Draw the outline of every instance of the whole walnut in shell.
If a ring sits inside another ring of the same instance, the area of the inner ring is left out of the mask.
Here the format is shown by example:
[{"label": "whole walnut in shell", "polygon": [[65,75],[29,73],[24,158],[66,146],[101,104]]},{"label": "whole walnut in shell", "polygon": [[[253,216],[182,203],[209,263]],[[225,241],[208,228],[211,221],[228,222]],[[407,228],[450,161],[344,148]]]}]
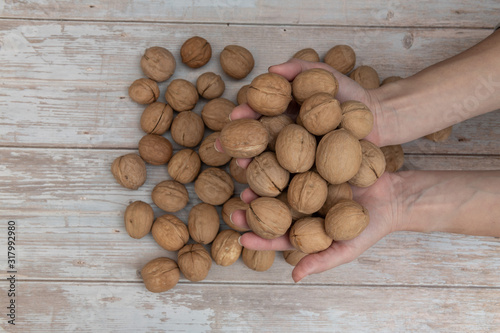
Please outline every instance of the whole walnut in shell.
[{"label": "whole walnut in shell", "polygon": [[274,261],[276,253],[272,250],[266,250],[262,251],[252,250],[245,248],[243,248],[242,253],[242,259],[245,265],[251,269],[260,272],[268,270],[272,265]]},{"label": "whole walnut in shell", "polygon": [[207,72],[200,75],[197,80],[196,85],[197,90],[200,95],[204,98],[208,99],[212,99],[220,97],[224,92],[225,88],[225,84],[220,75],[218,75],[212,72]]},{"label": "whole walnut in shell", "polygon": [[227,45],[223,50],[220,55],[220,63],[223,70],[226,74],[233,78],[238,79],[242,79],[246,77],[252,70],[254,66],[254,59],[250,51],[243,47],[236,45]]},{"label": "whole walnut in shell", "polygon": [[208,244],[212,242],[215,238],[219,230],[220,223],[219,222],[219,216],[214,206],[209,204],[201,203],[194,206],[189,213],[188,220],[188,227],[189,233],[192,239],[197,242],[201,244]]},{"label": "whole walnut in shell", "polygon": [[196,282],[204,280],[208,274],[212,264],[212,260],[209,253],[201,244],[188,244],[179,250],[178,255],[178,265],[181,271],[187,279],[193,282]]},{"label": "whole walnut in shell", "polygon": [[135,201],[127,206],[124,216],[124,220],[126,229],[129,236],[136,239],[140,239],[150,232],[154,219],[154,213],[152,207],[148,204],[144,202],[140,201]]},{"label": "whole walnut in shell", "polygon": [[293,95],[296,101],[301,104],[308,98],[315,94],[322,92],[327,93],[335,97],[338,91],[338,81],[332,73],[324,69],[314,68],[302,72],[295,77],[292,83],[292,89]]},{"label": "whole walnut in shell", "polygon": [[232,177],[238,182],[242,184],[248,184],[247,178],[246,175],[246,169],[242,168],[236,163],[237,159],[236,158],[232,158],[230,163],[229,166],[229,172]]},{"label": "whole walnut in shell", "polygon": [[316,148],[316,138],[301,126],[294,124],[290,124],[283,129],[279,134],[276,140],[276,156],[281,166],[292,173],[297,173],[304,172],[310,169],[314,163]]},{"label": "whole walnut in shell", "polygon": [[403,79],[402,77],[398,76],[391,76],[389,77],[388,77],[382,81],[381,86],[394,82],[396,82]]},{"label": "whole walnut in shell", "polygon": [[151,79],[158,82],[162,82],[168,80],[172,76],[175,71],[176,66],[176,62],[174,57],[171,52],[166,49],[162,47],[152,47],[147,49],[141,59],[140,64],[143,71],[146,76]]},{"label": "whole walnut in shell", "polygon": [[183,63],[192,68],[197,68],[201,67],[206,64],[210,60],[212,53],[211,45],[207,40],[203,38],[198,36],[194,36],[185,41],[182,46],[180,51],[182,60]]},{"label": "whole walnut in shell", "polygon": [[141,138],[138,145],[139,153],[143,160],[148,163],[154,165],[159,165],[166,164],[170,159],[172,155],[173,150],[172,145],[167,139],[160,135],[152,134],[147,134]]},{"label": "whole walnut in shell", "polygon": [[327,181],[331,184],[340,184],[345,182],[352,178],[358,171],[361,165],[362,159],[362,150],[358,139],[349,132],[344,129],[338,129],[327,134],[321,139],[316,152],[316,168],[319,174]]},{"label": "whole walnut in shell", "polygon": [[230,156],[223,152],[219,152],[216,150],[214,145],[216,140],[220,135],[220,132],[214,132],[205,138],[202,142],[199,149],[199,154],[201,161],[207,165],[212,166],[221,166],[227,164],[231,160]]},{"label": "whole walnut in shell", "polygon": [[337,45],[330,49],[327,53],[324,58],[324,62],[333,68],[337,70],[343,74],[347,74],[349,72],[354,68],[356,60],[356,56],[354,50],[350,46],[346,45]]},{"label": "whole walnut in shell", "polygon": [[249,186],[257,195],[261,196],[276,197],[287,187],[290,175],[288,171],[281,166],[278,161],[275,154],[272,152],[265,152],[260,155],[255,157],[248,166],[246,172],[246,176]]},{"label": "whole walnut in shell", "polygon": [[177,264],[173,259],[161,257],[162,258],[157,258],[150,261],[141,269],[141,276],[147,290],[157,293],[163,292],[171,289],[178,283],[180,276],[180,272]]},{"label": "whole walnut in shell", "polygon": [[367,187],[373,185],[384,172],[386,167],[385,157],[381,149],[369,141],[365,140],[361,140],[360,142],[362,149],[362,162],[358,173],[349,180],[349,183],[355,186],[362,187]]},{"label": "whole walnut in shell", "polygon": [[290,229],[289,239],[292,245],[297,249],[307,254],[319,252],[328,249],[334,240],[326,233],[324,219],[320,217],[306,217],[295,222]]},{"label": "whole walnut in shell", "polygon": [[369,224],[369,215],[367,210],[358,203],[352,200],[342,200],[331,208],[328,212],[325,218],[325,229],[328,235],[335,241],[341,241],[353,239],[359,235]]},{"label": "whole walnut in shell", "polygon": [[288,193],[286,189],[285,191],[281,192],[281,194],[276,197],[279,200],[286,204],[290,211],[292,218],[293,222],[294,221],[298,220],[304,217],[310,216],[312,214],[305,214],[298,211],[291,207],[288,201]]},{"label": "whole walnut in shell", "polygon": [[284,128],[288,125],[292,124],[293,122],[292,118],[284,114],[276,116],[262,116],[259,120],[268,132],[268,146],[269,150],[275,151],[275,146],[277,137],[280,132]]},{"label": "whole walnut in shell", "polygon": [[305,172],[295,175],[290,182],[289,187],[287,192],[288,196],[288,202],[293,209],[305,214],[311,214],[318,211],[322,207],[326,200],[328,192],[327,182],[318,174],[312,171]]},{"label": "whole walnut in shell", "polygon": [[425,136],[425,138],[434,142],[442,142],[447,140],[450,136],[452,132],[452,126],[448,127],[439,131],[435,132]]},{"label": "whole walnut in shell", "polygon": [[287,206],[278,199],[265,197],[261,197],[250,202],[249,207],[246,211],[246,216],[247,222],[252,231],[259,236],[266,239],[272,239],[277,238],[285,234],[292,222],[291,214]]},{"label": "whole walnut in shell", "polygon": [[179,183],[186,184],[194,181],[199,173],[201,165],[201,161],[197,153],[190,149],[183,149],[174,154],[170,160],[167,166],[167,170],[171,178]]},{"label": "whole walnut in shell", "polygon": [[283,257],[287,263],[293,266],[296,266],[302,258],[303,258],[308,255],[298,250],[285,250],[287,251],[283,251]]},{"label": "whole walnut in shell", "polygon": [[113,175],[117,182],[121,185],[127,188],[131,189],[136,190],[143,185],[146,179],[146,166],[144,162],[141,157],[134,153],[130,153],[116,158],[112,164],[111,169]]},{"label": "whole walnut in shell", "polygon": [[159,98],[160,92],[157,83],[154,81],[149,79],[141,78],[142,79],[135,80],[129,88],[128,91],[130,98],[134,101],[140,104],[149,104],[154,102]]},{"label": "whole walnut in shell", "polygon": [[294,54],[292,58],[300,59],[305,61],[314,62],[319,62],[320,58],[318,54],[314,49],[310,48],[307,48],[300,50]]},{"label": "whole walnut in shell", "polygon": [[194,187],[196,193],[203,202],[213,205],[221,205],[231,197],[234,191],[234,184],[229,174],[223,170],[218,168],[208,168],[201,172],[195,182]]},{"label": "whole walnut in shell", "polygon": [[154,239],[160,246],[166,250],[171,251],[177,251],[183,247],[187,243],[189,239],[189,233],[187,228],[185,224],[178,218],[174,215],[167,214],[159,217],[154,221],[151,231]]},{"label": "whole walnut in shell", "polygon": [[230,121],[229,115],[236,106],[234,103],[224,98],[216,98],[206,103],[201,112],[201,116],[206,126],[214,131],[221,131]]},{"label": "whole walnut in shell", "polygon": [[292,99],[291,92],[291,85],[289,81],[280,75],[272,73],[266,73],[260,75],[253,79],[247,92],[246,96],[248,105],[255,111],[266,116],[275,116],[284,113]]},{"label": "whole walnut in shell", "polygon": [[386,167],[385,172],[395,172],[403,166],[404,162],[404,152],[401,145],[392,145],[390,146],[386,146],[380,148],[383,153],[385,157],[386,163]]},{"label": "whole walnut in shell", "polygon": [[312,134],[320,136],[336,129],[342,119],[342,112],[340,104],[332,95],[325,93],[318,93],[306,99],[301,106],[299,116],[304,127]]},{"label": "whole walnut in shell", "polygon": [[231,265],[238,260],[242,251],[242,247],[239,243],[238,240],[241,235],[237,231],[233,230],[222,230],[217,236],[213,242],[211,246],[211,255],[213,259],[218,265],[223,266],[227,266]]},{"label": "whole walnut in shell", "polygon": [[224,150],[229,156],[237,158],[250,158],[258,155],[264,151],[268,144],[268,135],[267,131],[264,127],[258,120],[250,119],[238,119],[228,123],[222,130],[219,139]]},{"label": "whole walnut in shell", "polygon": [[360,66],[353,71],[349,76],[349,77],[355,81],[365,89],[374,89],[380,87],[380,79],[378,74],[375,69],[369,66]]},{"label": "whole walnut in shell", "polygon": [[352,133],[357,139],[361,139],[367,136],[371,131],[373,127],[374,119],[373,115],[369,108],[364,104],[360,102],[356,101],[347,101],[341,104],[342,115],[343,115],[340,125],[341,128],[344,128]]},{"label": "whole walnut in shell", "polygon": [[167,180],[161,182],[155,186],[152,192],[152,199],[155,204],[161,209],[167,212],[176,212],[184,208],[187,204],[189,200],[189,196],[187,191],[184,185],[176,181],[172,180]]},{"label": "whole walnut in shell", "polygon": [[341,200],[346,199],[352,200],[353,196],[352,190],[351,186],[347,183],[340,184],[328,184],[328,192],[326,200],[323,206],[318,212],[319,215],[323,217],[328,213],[329,209]]},{"label": "whole walnut in shell", "polygon": [[183,146],[192,148],[196,146],[200,143],[203,138],[204,132],[204,124],[202,118],[197,114],[191,111],[187,112],[182,112],[177,115],[174,119],[171,128],[171,135],[173,140],[178,144]]},{"label": "whole walnut in shell", "polygon": [[195,106],[199,99],[198,91],[194,85],[190,82],[186,80],[182,79],[176,79],[171,81],[166,90],[165,94],[165,98],[167,102],[174,110],[179,112],[192,110]]},{"label": "whole walnut in shell", "polygon": [[168,105],[164,103],[158,102],[154,102],[146,107],[142,114],[140,122],[142,130],[148,134],[154,134],[161,135],[168,131],[171,125],[173,118],[173,109]]},{"label": "whole walnut in shell", "polygon": [[237,226],[232,222],[231,217],[234,211],[238,210],[242,210],[246,211],[248,209],[249,205],[241,200],[239,197],[235,197],[237,198],[232,198],[225,202],[222,208],[222,218],[227,225],[233,229],[242,232],[250,230],[248,228],[244,228]]},{"label": "whole walnut in shell", "polygon": [[245,85],[240,88],[237,94],[237,102],[239,105],[247,103],[247,92],[250,86],[249,84],[247,85]]}]

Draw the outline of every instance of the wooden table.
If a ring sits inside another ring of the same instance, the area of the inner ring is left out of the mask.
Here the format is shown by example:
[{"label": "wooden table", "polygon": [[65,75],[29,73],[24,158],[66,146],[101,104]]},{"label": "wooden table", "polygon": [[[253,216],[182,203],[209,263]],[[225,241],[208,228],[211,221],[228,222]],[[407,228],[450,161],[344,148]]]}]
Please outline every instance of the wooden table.
[{"label": "wooden table", "polygon": [[[239,82],[222,75],[228,86],[223,97],[235,100],[237,89],[273,64],[285,61],[301,48],[313,47],[322,55],[335,44],[349,44],[357,51],[359,65],[372,65],[383,78],[393,75],[407,76],[466,49],[488,36],[499,20],[500,4],[497,0],[404,2],[400,1],[229,1],[117,1],[0,1],[0,176],[1,262],[0,329],[9,332],[103,331],[180,332],[231,331],[276,332],[405,332],[500,332],[500,239],[446,234],[399,233],[388,236],[353,262],[320,275],[311,276],[295,286],[290,275],[292,269],[279,253],[271,270],[260,274],[245,267],[241,260],[229,267],[213,266],[207,279],[195,284],[183,278],[173,290],[159,294],[148,293],[138,275],[145,262],[160,256],[177,257],[161,249],[149,235],[140,241],[129,238],[123,225],[123,212],[128,203],[137,199],[151,203],[150,193],[155,184],[169,177],[165,167],[148,166],[148,182],[136,192],[118,186],[109,170],[114,157],[135,151],[142,133],[138,123],[143,108],[130,100],[126,91],[132,81],[143,76],[138,62],[145,48],[158,45],[170,49],[179,61],[174,78],[185,78],[194,83],[199,74],[208,71],[221,72],[217,57],[226,44],[239,44],[251,50],[257,62],[250,76]],[[407,169],[458,170],[500,169],[500,110],[456,125],[448,142],[436,144],[422,139],[404,145]],[[212,45],[214,53],[209,65],[191,71],[180,62],[179,50],[184,40],[194,35],[204,36]],[[8,220],[16,222],[16,326],[8,325],[7,240]],[[186,222],[190,206],[199,202],[190,185],[191,204],[177,215]],[[159,85],[163,95],[167,83]],[[201,111],[202,101],[194,111]]]}]

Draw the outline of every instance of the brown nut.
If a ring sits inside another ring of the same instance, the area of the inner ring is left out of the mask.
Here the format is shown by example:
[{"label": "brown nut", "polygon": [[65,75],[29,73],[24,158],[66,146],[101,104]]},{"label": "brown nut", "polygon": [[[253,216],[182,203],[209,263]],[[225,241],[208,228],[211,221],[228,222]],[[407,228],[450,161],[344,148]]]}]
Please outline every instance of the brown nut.
[{"label": "brown nut", "polygon": [[152,199],[155,204],[161,209],[167,212],[176,212],[184,208],[187,204],[189,200],[189,195],[184,185],[176,181],[172,180],[167,180],[161,182],[155,186],[152,192]]},{"label": "brown nut", "polygon": [[174,119],[172,123],[171,130],[171,135],[173,140],[178,144],[183,146],[192,148],[196,146],[200,143],[203,138],[204,132],[204,124],[202,118],[197,114],[191,111],[179,113]]},{"label": "brown nut", "polygon": [[208,99],[212,99],[220,97],[223,93],[225,89],[225,84],[220,75],[218,75],[212,72],[207,72],[200,75],[197,80],[196,85],[198,93],[204,98]]},{"label": "brown nut", "polygon": [[174,154],[170,160],[167,166],[167,170],[170,176],[174,180],[180,183],[185,184],[192,182],[195,180],[200,170],[201,164],[200,158],[196,152],[190,149],[183,149]]},{"label": "brown nut", "polygon": [[201,172],[195,182],[194,187],[196,193],[203,202],[213,205],[221,205],[227,201],[232,195],[234,191],[234,184],[229,174],[223,170],[218,168],[208,168]]},{"label": "brown nut", "polygon": [[398,76],[391,76],[389,77],[388,77],[382,81],[381,86],[394,82],[396,82],[403,79],[402,77]]},{"label": "brown nut", "polygon": [[287,187],[290,176],[289,172],[280,165],[274,152],[265,152],[260,155],[255,157],[248,166],[246,172],[246,177],[250,188],[259,196],[275,197],[278,195]]},{"label": "brown nut", "polygon": [[298,173],[307,171],[313,166],[316,152],[316,138],[303,127],[295,124],[290,124],[283,129],[279,134],[276,140],[276,156],[281,166],[292,173]]},{"label": "brown nut", "polygon": [[238,79],[242,79],[246,77],[252,70],[254,66],[254,59],[250,51],[243,47],[235,45],[227,45],[223,50],[220,55],[220,63],[223,70],[226,74],[233,78]]},{"label": "brown nut", "polygon": [[378,74],[375,69],[369,66],[360,66],[353,71],[349,76],[349,77],[355,81],[365,89],[374,89],[380,87],[380,79]]},{"label": "brown nut", "polygon": [[234,211],[238,210],[242,210],[246,211],[248,209],[249,205],[244,202],[238,197],[236,198],[232,198],[225,202],[222,208],[222,218],[227,225],[233,229],[242,232],[250,230],[248,228],[244,228],[237,226],[232,222],[231,217]]},{"label": "brown nut", "polygon": [[117,182],[121,185],[127,188],[131,189],[136,190],[143,185],[146,179],[146,166],[144,162],[141,157],[134,153],[130,153],[116,158],[112,164],[111,169],[113,175]]},{"label": "brown nut", "polygon": [[316,167],[319,174],[327,181],[331,184],[340,184],[345,182],[352,178],[358,171],[361,165],[362,159],[362,150],[358,139],[345,129],[338,129],[327,134],[323,137],[318,145],[316,153]]},{"label": "brown nut", "polygon": [[128,91],[130,98],[134,101],[140,104],[149,104],[154,102],[159,98],[160,92],[157,83],[154,81],[149,79],[141,78],[142,79],[135,80],[129,88]]},{"label": "brown nut", "polygon": [[156,242],[163,248],[169,251],[177,251],[183,247],[187,243],[189,239],[189,233],[187,228],[185,224],[178,218],[174,215],[167,214],[159,217],[154,221],[151,231],[153,237]]},{"label": "brown nut", "polygon": [[293,266],[296,266],[302,258],[303,258],[308,255],[298,250],[285,250],[287,251],[283,251],[283,257],[287,263]]},{"label": "brown nut", "polygon": [[219,220],[219,216],[214,206],[209,204],[203,203],[199,203],[193,207],[189,213],[188,220],[188,227],[189,233],[192,239],[197,242],[201,244],[208,244],[212,242],[217,235],[219,228],[220,223]]},{"label": "brown nut", "polygon": [[171,289],[178,283],[180,276],[180,272],[177,264],[173,259],[161,257],[152,260],[143,267],[141,271],[141,276],[147,290],[157,293],[163,292]]},{"label": "brown nut", "polygon": [[444,129],[430,134],[425,136],[425,138],[434,142],[442,142],[447,140],[450,136],[452,132],[452,126],[451,126]]},{"label": "brown nut", "polygon": [[341,200],[348,199],[352,200],[353,196],[352,190],[351,186],[347,183],[337,184],[338,185],[328,184],[328,191],[327,198],[322,208],[318,212],[319,216],[325,217],[331,207],[332,207]]},{"label": "brown nut", "polygon": [[306,214],[311,214],[317,212],[322,207],[326,200],[328,192],[327,182],[318,174],[312,171],[305,172],[295,175],[290,182],[289,187],[287,192],[288,196],[288,201],[291,207],[299,212]]},{"label": "brown nut", "polygon": [[276,116],[262,116],[259,120],[266,129],[268,133],[268,149],[274,151],[275,151],[275,146],[277,137],[280,132],[284,128],[288,125],[292,124],[293,122],[292,118],[287,115],[283,114]]},{"label": "brown nut", "polygon": [[169,140],[160,135],[152,134],[147,134],[143,136],[139,142],[138,147],[139,153],[143,160],[148,163],[154,165],[159,165],[166,164],[170,159],[172,155],[173,150],[172,145]]},{"label": "brown nut", "polygon": [[201,116],[206,126],[214,131],[221,131],[230,121],[229,115],[236,106],[234,103],[224,98],[216,98],[206,103],[201,112]]},{"label": "brown nut", "polygon": [[294,221],[298,220],[304,217],[310,216],[310,214],[306,214],[299,212],[291,207],[288,201],[288,193],[286,190],[276,197],[276,198],[286,204],[290,211],[292,218],[293,222]]},{"label": "brown nut", "polygon": [[237,231],[233,230],[222,230],[217,236],[213,242],[211,246],[211,255],[216,264],[223,266],[227,266],[231,265],[238,260],[242,251],[242,247],[239,243],[238,240],[241,235]]},{"label": "brown nut", "polygon": [[165,98],[167,102],[174,110],[179,112],[192,110],[195,106],[199,99],[199,96],[195,86],[190,82],[186,80],[182,79],[176,79],[171,81],[166,90],[165,94]]},{"label": "brown nut", "polygon": [[199,149],[199,155],[202,162],[209,166],[221,166],[227,164],[231,160],[230,156],[223,152],[218,152],[215,148],[215,143],[216,139],[220,137],[220,132],[214,132],[205,138],[202,142]]},{"label": "brown nut", "polygon": [[264,151],[268,144],[268,135],[267,131],[264,127],[258,120],[250,119],[237,119],[227,124],[222,130],[219,139],[224,150],[229,156],[237,158],[250,158],[258,155]]},{"label": "brown nut", "polygon": [[300,50],[294,54],[292,58],[300,59],[305,61],[314,62],[319,62],[320,58],[318,54],[314,49],[310,48],[307,48]]},{"label": "brown nut", "polygon": [[404,162],[404,152],[401,145],[392,145],[391,146],[387,146],[379,148],[384,154],[386,162],[386,167],[385,172],[395,172],[403,166]]},{"label": "brown nut", "polygon": [[268,270],[272,265],[274,261],[276,253],[272,250],[266,250],[262,251],[252,250],[245,248],[243,248],[242,253],[242,259],[245,265],[251,269],[260,272]]},{"label": "brown nut", "polygon": [[297,249],[308,254],[323,251],[329,248],[333,241],[333,240],[326,232],[324,219],[320,217],[306,217],[295,222],[290,229],[289,239],[291,244]]},{"label": "brown nut", "polygon": [[291,224],[292,220],[290,211],[286,205],[278,199],[265,197],[261,197],[250,202],[249,207],[246,211],[246,216],[247,222],[252,231],[259,236],[266,239],[272,239],[277,238],[285,234]]},{"label": "brown nut", "polygon": [[296,76],[292,83],[292,89],[293,95],[296,101],[301,104],[308,98],[315,94],[322,92],[327,93],[335,97],[338,91],[338,81],[332,73],[324,69],[314,68],[302,72]]},{"label": "brown nut", "polygon": [[176,66],[176,62],[174,57],[171,52],[166,49],[162,47],[152,47],[147,49],[141,59],[140,64],[143,71],[146,76],[151,79],[158,82],[162,82],[168,80],[172,76],[175,71]]},{"label": "brown nut", "polygon": [[211,45],[207,40],[203,38],[198,36],[194,36],[185,41],[180,50],[182,61],[185,64],[189,67],[193,68],[197,68],[201,67],[206,64],[210,60],[212,53]]},{"label": "brown nut", "polygon": [[232,158],[230,163],[229,166],[229,172],[232,177],[238,182],[242,184],[248,184],[248,182],[246,176],[246,169],[241,168],[236,162],[237,160],[236,158]]},{"label": "brown nut", "polygon": [[337,45],[330,49],[327,53],[324,58],[324,62],[333,68],[337,70],[343,74],[347,74],[349,72],[354,68],[356,60],[356,56],[354,50],[350,46],[346,45]]},{"label": "brown nut", "polygon": [[367,210],[358,203],[352,200],[342,200],[330,209],[325,218],[325,229],[328,235],[335,241],[341,241],[353,239],[359,235],[369,224],[369,215]]},{"label": "brown nut", "polygon": [[144,202],[140,201],[135,201],[127,206],[124,216],[124,220],[126,229],[129,236],[136,239],[140,239],[150,232],[154,219],[154,213],[152,207],[148,204]]},{"label": "brown nut", "polygon": [[207,276],[211,267],[212,261],[210,255],[206,249],[200,244],[188,244],[179,250],[178,255],[178,265],[181,271],[187,279],[193,282],[197,282],[205,279]]},{"label": "brown nut", "polygon": [[352,133],[357,139],[361,139],[367,136],[371,131],[373,127],[374,118],[372,113],[366,105],[360,102],[356,101],[347,101],[341,104],[342,116],[343,114],[342,120],[340,124],[340,128],[344,128]]},{"label": "brown nut", "polygon": [[237,94],[237,101],[238,105],[244,104],[247,103],[247,92],[250,86],[249,84],[247,85],[245,85],[240,88]]},{"label": "brown nut", "polygon": [[161,135],[168,131],[171,125],[173,118],[173,109],[168,105],[160,102],[156,102],[149,105],[145,109],[142,114],[140,122],[142,130],[148,134],[154,134]]},{"label": "brown nut", "polygon": [[275,116],[284,113],[292,99],[291,92],[291,85],[289,81],[280,75],[272,73],[266,73],[260,75],[253,79],[247,92],[246,96],[248,105],[255,111],[266,116]]},{"label": "brown nut", "polygon": [[301,106],[299,116],[304,127],[312,134],[320,136],[336,129],[342,119],[342,112],[339,101],[335,99],[332,95],[325,93],[318,93],[306,99]]},{"label": "brown nut", "polygon": [[375,145],[369,141],[365,140],[361,140],[360,142],[362,149],[362,162],[359,170],[356,175],[352,177],[349,181],[350,184],[359,187],[367,187],[373,185],[384,172],[386,167],[386,163],[384,153]]}]

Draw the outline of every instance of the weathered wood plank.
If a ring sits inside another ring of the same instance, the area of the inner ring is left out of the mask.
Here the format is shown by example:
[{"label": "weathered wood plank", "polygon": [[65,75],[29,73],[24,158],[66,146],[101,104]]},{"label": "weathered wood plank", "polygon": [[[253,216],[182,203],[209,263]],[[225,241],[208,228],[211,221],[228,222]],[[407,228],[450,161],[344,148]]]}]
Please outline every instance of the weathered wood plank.
[{"label": "weathered wood plank", "polygon": [[379,0],[367,2],[359,0],[349,1],[308,1],[298,0],[288,1],[285,6],[281,1],[249,1],[227,0],[186,2],[182,1],[155,1],[137,0],[124,2],[117,0],[96,1],[86,0],[73,3],[64,1],[50,0],[25,2],[11,1],[2,1],[0,8],[0,16],[9,18],[64,19],[82,20],[179,22],[192,23],[206,22],[215,23],[278,24],[377,26],[412,26],[485,27],[492,28],[499,22],[496,14],[500,9],[498,2],[491,0],[475,1],[473,6],[470,2],[448,0],[436,2],[427,2],[423,5],[417,2],[395,1],[390,2]]}]

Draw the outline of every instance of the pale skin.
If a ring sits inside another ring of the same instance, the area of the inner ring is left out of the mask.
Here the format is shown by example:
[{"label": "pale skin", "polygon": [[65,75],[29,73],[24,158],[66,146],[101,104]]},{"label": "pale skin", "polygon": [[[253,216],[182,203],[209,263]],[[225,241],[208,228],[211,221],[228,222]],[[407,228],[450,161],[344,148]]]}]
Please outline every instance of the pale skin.
[{"label": "pale skin", "polygon": [[[385,236],[395,231],[445,232],[469,235],[500,237],[500,170],[492,171],[408,171],[384,174],[375,184],[367,188],[353,187],[354,199],[367,208],[370,215],[370,225],[357,237],[348,241],[334,241],[327,250],[306,256],[297,264],[292,273],[292,278],[296,283],[311,274],[320,273],[354,260]],[[337,98],[341,102],[348,100],[358,100],[368,105],[374,115],[374,128],[366,138],[379,146],[405,143],[468,119],[500,108],[500,31],[497,31],[478,44],[458,55],[429,67],[410,77],[373,90],[365,90],[355,82],[325,64],[293,60],[283,64],[269,67],[269,72],[279,74],[291,81],[298,73],[311,68],[323,68],[332,72],[339,82],[340,89]],[[292,248],[287,235],[271,240],[263,239],[249,231],[240,238],[241,245],[250,249],[261,250],[288,250]],[[230,119],[249,118],[256,119],[260,116],[245,104],[234,109]],[[234,224],[247,227],[244,211],[235,211],[231,217]],[[258,197],[249,188],[241,193],[242,199],[247,203]],[[239,159],[238,164],[245,168],[250,163],[250,159]],[[218,141],[216,147],[223,150]]]}]

